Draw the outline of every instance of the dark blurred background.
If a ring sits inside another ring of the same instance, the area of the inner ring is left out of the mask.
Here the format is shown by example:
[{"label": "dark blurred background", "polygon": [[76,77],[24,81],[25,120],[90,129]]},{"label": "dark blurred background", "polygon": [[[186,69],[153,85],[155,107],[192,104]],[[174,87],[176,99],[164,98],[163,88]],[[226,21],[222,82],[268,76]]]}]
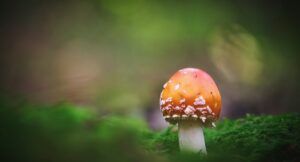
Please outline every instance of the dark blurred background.
[{"label": "dark blurred background", "polygon": [[134,1],[112,0],[60,1],[51,1],[30,0],[26,1],[1,1],[0,39],[1,43],[0,70],[1,74],[0,87],[1,94],[24,98],[33,103],[49,104],[65,101],[89,107],[101,115],[110,114],[118,114],[126,116],[134,116],[147,120],[153,129],[159,129],[166,126],[159,111],[159,95],[163,85],[174,72],[185,67],[193,67],[200,68],[208,72],[215,80],[221,92],[223,100],[222,117],[234,118],[243,116],[247,113],[260,114],[275,114],[299,111],[299,52],[299,24],[298,9],[296,2],[259,0],[197,1],[163,1],[155,0],[151,1],[141,0]]}]

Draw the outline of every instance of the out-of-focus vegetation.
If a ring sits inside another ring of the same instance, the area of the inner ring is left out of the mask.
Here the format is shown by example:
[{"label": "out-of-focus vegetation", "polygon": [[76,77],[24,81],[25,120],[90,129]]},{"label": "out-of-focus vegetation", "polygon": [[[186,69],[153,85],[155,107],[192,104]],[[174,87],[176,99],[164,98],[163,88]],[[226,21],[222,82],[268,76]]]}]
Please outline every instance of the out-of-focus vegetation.
[{"label": "out-of-focus vegetation", "polygon": [[138,143],[143,131],[147,130],[145,123],[138,120],[122,118],[123,117],[98,117],[88,109],[81,107],[77,107],[71,104],[63,103],[52,106],[35,106],[27,103],[9,104],[5,101],[1,101],[0,106],[0,119],[1,131],[0,135],[1,145],[1,161],[91,161],[137,161],[141,158],[145,161],[154,161],[155,157],[148,156]]},{"label": "out-of-focus vegetation", "polygon": [[208,153],[207,157],[195,154],[180,153],[178,147],[177,126],[172,126],[159,133],[150,131],[147,127],[146,123],[138,119],[113,116],[100,117],[96,115],[89,109],[74,106],[74,105],[63,103],[52,106],[39,106],[20,102],[12,104],[2,100],[0,103],[1,108],[0,119],[1,131],[0,136],[1,146],[1,157],[7,161],[131,161],[200,161],[270,161],[296,161],[300,159],[300,118],[299,114],[292,114],[276,116],[256,116],[248,115],[247,117],[235,120],[225,119],[217,123],[217,128],[213,129],[205,129],[205,136]]},{"label": "out-of-focus vegetation", "polygon": [[73,103],[97,107],[98,111],[103,114],[114,113],[129,115],[138,111],[144,112],[149,109],[153,112],[158,110],[158,98],[163,84],[176,71],[185,67],[193,67],[200,68],[208,72],[215,80],[221,92],[223,99],[223,107],[222,116],[229,117],[238,117],[250,112],[255,114],[268,113],[274,114],[298,111],[295,105],[299,105],[298,99],[300,88],[298,82],[300,76],[298,70],[299,37],[296,36],[299,31],[298,20],[295,16],[297,10],[292,1],[247,0],[243,2],[232,0],[220,2],[208,0],[171,1],[151,0],[96,0],[74,1],[29,0],[16,2],[10,1],[0,6],[1,16],[1,47],[0,70],[1,75],[0,86],[0,91],[16,95],[20,95],[34,102],[47,103],[54,103],[66,100]]}]

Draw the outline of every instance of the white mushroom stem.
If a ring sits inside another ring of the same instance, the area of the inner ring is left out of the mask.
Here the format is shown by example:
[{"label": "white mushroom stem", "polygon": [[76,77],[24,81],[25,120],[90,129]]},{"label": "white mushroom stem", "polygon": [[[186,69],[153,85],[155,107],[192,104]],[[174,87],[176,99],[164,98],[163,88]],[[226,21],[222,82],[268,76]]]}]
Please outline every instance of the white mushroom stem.
[{"label": "white mushroom stem", "polygon": [[204,136],[203,132],[202,123],[198,121],[180,121],[178,122],[179,132],[179,142],[180,150],[182,151],[186,151],[198,153],[200,152],[204,154],[207,154],[206,149]]}]

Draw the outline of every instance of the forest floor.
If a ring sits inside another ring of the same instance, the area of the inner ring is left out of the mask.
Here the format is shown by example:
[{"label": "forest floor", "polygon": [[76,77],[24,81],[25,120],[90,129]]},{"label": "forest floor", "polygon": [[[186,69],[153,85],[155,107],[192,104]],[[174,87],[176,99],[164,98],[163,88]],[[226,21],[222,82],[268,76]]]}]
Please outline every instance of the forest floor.
[{"label": "forest floor", "polygon": [[205,137],[208,155],[205,156],[197,154],[187,153],[180,153],[178,146],[177,126],[171,126],[163,131],[157,132],[151,131],[148,127],[146,123],[138,119],[127,118],[118,116],[113,116],[99,117],[89,110],[69,104],[60,104],[52,106],[39,106],[26,103],[10,103],[0,99],[0,124],[1,128],[0,139],[1,158],[5,161],[70,161],[74,162],[79,161],[92,162],[101,161],[120,161],[124,162],[143,161],[169,162],[184,161],[289,161],[300,161],[300,115],[296,113],[279,115],[274,116],[270,115],[264,115],[258,116],[252,115],[248,115],[243,118],[233,120],[227,119],[223,119],[216,124],[217,128],[208,128],[204,130]]}]

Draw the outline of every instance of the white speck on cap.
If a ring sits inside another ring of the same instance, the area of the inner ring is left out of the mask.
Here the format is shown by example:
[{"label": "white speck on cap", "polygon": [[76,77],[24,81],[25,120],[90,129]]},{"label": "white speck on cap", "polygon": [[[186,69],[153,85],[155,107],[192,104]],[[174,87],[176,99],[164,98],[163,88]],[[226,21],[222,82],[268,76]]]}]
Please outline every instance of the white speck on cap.
[{"label": "white speck on cap", "polygon": [[205,106],[204,108],[197,108],[195,109],[201,112],[205,110],[206,110]]},{"label": "white speck on cap", "polygon": [[212,121],[212,126],[215,127],[216,127],[215,123],[213,122]]},{"label": "white speck on cap", "polygon": [[163,117],[166,119],[169,119],[170,117],[171,116],[167,115]]},{"label": "white speck on cap", "polygon": [[185,98],[184,98],[180,100],[180,104],[184,103],[186,100]]},{"label": "white speck on cap", "polygon": [[163,86],[163,88],[167,88],[166,87],[168,83],[165,83]]},{"label": "white speck on cap", "polygon": [[161,106],[165,104],[165,100],[160,100],[160,104]]},{"label": "white speck on cap", "polygon": [[176,114],[175,114],[171,117],[175,118],[179,118],[180,116]]},{"label": "white speck on cap", "polygon": [[209,113],[212,113],[212,111],[210,107],[208,105],[206,108]]},{"label": "white speck on cap", "polygon": [[202,96],[200,96],[196,98],[194,104],[195,105],[205,105],[206,101],[205,100]]},{"label": "white speck on cap", "polygon": [[165,106],[167,107],[163,107],[161,110],[163,111],[170,110],[170,106]]},{"label": "white speck on cap", "polygon": [[178,90],[180,86],[179,84],[176,84],[174,88],[176,90]]},{"label": "white speck on cap", "polygon": [[187,74],[187,71],[183,70],[178,70],[182,73],[185,74]]},{"label": "white speck on cap", "polygon": [[191,116],[195,119],[198,119],[198,115],[194,114]]},{"label": "white speck on cap", "polygon": [[184,114],[191,115],[194,113],[195,109],[193,106],[188,105],[184,111],[186,113]]},{"label": "white speck on cap", "polygon": [[189,117],[187,115],[183,114],[182,117],[182,119],[187,119]]},{"label": "white speck on cap", "polygon": [[165,102],[172,102],[172,97],[170,97],[166,99]]},{"label": "white speck on cap", "polygon": [[182,108],[178,106],[177,106],[173,109],[177,110],[181,110]]}]

